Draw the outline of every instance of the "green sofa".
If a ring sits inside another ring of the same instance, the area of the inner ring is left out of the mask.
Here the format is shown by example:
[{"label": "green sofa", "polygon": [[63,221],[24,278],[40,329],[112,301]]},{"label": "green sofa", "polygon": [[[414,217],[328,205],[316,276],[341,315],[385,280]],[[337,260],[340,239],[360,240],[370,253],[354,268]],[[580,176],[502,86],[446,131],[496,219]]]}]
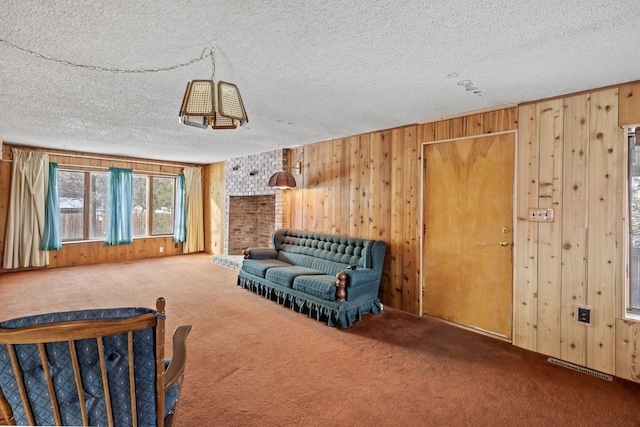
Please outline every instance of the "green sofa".
[{"label": "green sofa", "polygon": [[245,258],[238,276],[238,285],[274,301],[315,318],[319,321],[326,321],[328,325],[344,328],[349,327],[367,313],[380,313],[381,305],[378,295],[385,255],[386,245],[383,241],[371,240],[282,228],[272,234],[272,248],[249,248],[244,251]]}]

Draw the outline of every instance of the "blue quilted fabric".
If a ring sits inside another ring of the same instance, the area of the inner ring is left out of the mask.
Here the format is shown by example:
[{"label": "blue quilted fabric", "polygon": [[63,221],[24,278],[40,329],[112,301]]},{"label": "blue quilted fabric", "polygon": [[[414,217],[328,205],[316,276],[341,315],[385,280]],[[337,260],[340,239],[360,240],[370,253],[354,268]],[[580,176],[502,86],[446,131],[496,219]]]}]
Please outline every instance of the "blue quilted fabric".
[{"label": "blue quilted fabric", "polygon": [[322,272],[304,267],[296,266],[289,266],[287,267],[281,267],[268,269],[265,275],[266,279],[287,287],[291,287],[295,278],[301,275],[321,275]]},{"label": "blue quilted fabric", "polygon": [[275,250],[286,253],[305,255],[311,257],[348,265],[356,265],[363,268],[371,268],[372,264],[372,257],[371,252],[374,241],[370,240],[325,234],[300,230],[280,229],[273,234],[273,242]]},{"label": "blue quilted fabric", "polygon": [[[139,426],[156,426],[155,375],[155,333],[152,328],[133,333],[136,398]],[[129,392],[128,345],[127,333],[103,338],[105,357],[115,424],[119,426],[132,426]],[[45,345],[48,362],[48,369],[54,381],[54,387],[64,425],[81,425],[82,421],[69,348],[67,342],[57,342]],[[107,425],[107,415],[96,339],[76,341],[76,350],[81,368],[81,375],[86,407],[91,425]],[[36,345],[17,345],[16,351],[37,425],[55,425],[55,421],[40,355]],[[88,310],[38,315],[14,319],[0,323],[0,328],[8,329],[40,324],[83,319],[121,319],[156,312],[146,308]],[[11,405],[18,425],[28,425],[6,346],[0,344],[0,385],[5,396]],[[168,401],[167,411],[176,403],[171,390],[168,397],[174,402]]]},{"label": "blue quilted fabric", "polygon": [[254,275],[261,277],[264,277],[267,270],[271,268],[278,267],[285,267],[291,265],[287,263],[279,260],[273,259],[244,259],[242,268]]},{"label": "blue quilted fabric", "polygon": [[336,277],[333,275],[316,275],[312,276],[306,275],[295,277],[292,288],[323,299],[323,300],[334,301],[336,300],[336,287],[335,289]]}]

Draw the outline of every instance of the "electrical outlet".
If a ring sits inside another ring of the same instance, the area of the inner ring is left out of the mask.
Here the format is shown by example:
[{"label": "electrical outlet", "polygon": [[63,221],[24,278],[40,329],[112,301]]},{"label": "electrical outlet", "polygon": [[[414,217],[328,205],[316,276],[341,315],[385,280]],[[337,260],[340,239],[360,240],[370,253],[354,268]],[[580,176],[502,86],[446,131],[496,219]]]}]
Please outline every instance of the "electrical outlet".
[{"label": "electrical outlet", "polygon": [[577,306],[577,321],[581,323],[584,323],[590,325],[592,324],[591,308],[590,307],[582,306]]},{"label": "electrical outlet", "polygon": [[159,247],[159,252],[162,253],[164,252],[164,248],[163,247]]},{"label": "electrical outlet", "polygon": [[554,212],[553,208],[528,208],[527,213],[527,221],[540,222],[553,222]]}]

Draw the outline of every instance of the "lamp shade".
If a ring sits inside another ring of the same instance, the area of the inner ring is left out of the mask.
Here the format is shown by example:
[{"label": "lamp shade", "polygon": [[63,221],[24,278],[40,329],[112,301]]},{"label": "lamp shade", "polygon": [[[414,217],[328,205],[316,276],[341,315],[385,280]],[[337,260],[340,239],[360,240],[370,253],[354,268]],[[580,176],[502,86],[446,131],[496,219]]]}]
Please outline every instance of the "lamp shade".
[{"label": "lamp shade", "polygon": [[238,125],[242,126],[246,124],[248,120],[238,88],[233,84],[225,82],[215,82],[211,80],[194,80],[187,85],[179,115],[182,123],[187,125],[205,128],[210,126],[214,129],[235,129]]},{"label": "lamp shade", "polygon": [[289,189],[296,188],[296,182],[292,174],[284,171],[279,171],[281,172],[274,173],[270,178],[268,185],[273,188],[285,189]]}]

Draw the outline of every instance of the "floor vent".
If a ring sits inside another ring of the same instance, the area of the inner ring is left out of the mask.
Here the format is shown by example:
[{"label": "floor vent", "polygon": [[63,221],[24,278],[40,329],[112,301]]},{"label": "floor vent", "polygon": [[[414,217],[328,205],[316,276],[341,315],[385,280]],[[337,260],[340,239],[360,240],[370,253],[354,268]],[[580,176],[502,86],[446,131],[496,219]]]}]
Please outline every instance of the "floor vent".
[{"label": "floor vent", "polygon": [[550,357],[547,359],[550,363],[554,364],[577,371],[594,376],[601,379],[609,381],[613,381],[613,376],[606,374],[587,368],[571,363]]}]

